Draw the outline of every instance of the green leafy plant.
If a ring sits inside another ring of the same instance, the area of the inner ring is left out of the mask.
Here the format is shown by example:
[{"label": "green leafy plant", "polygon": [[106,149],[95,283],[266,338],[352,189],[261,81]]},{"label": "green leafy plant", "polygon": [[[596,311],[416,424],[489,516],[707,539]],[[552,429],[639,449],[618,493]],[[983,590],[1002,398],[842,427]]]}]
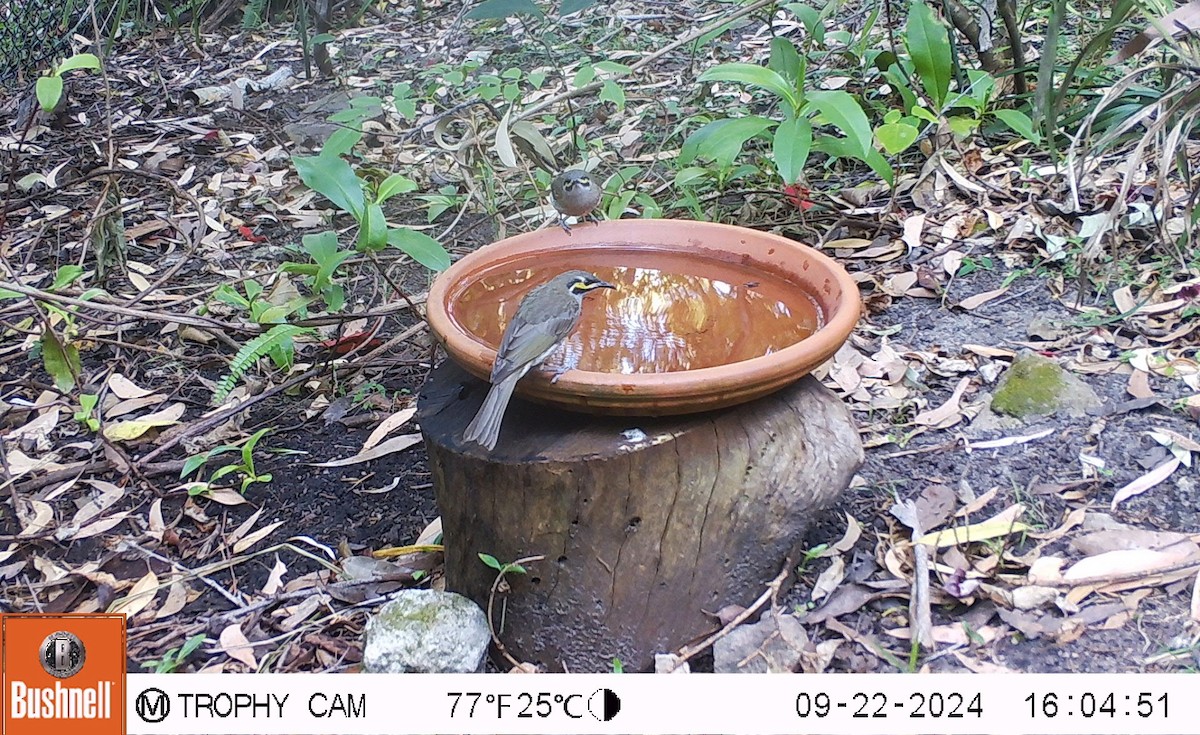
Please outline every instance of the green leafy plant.
[{"label": "green leafy plant", "polygon": [[99,418],[94,414],[99,401],[99,396],[94,394],[80,394],[80,409],[74,413],[74,419],[89,430],[93,432],[99,431],[100,425]]},{"label": "green leafy plant", "polygon": [[228,374],[220,380],[211,402],[217,406],[225,400],[241,378],[262,356],[271,356],[281,370],[290,370],[294,355],[294,339],[299,336],[312,334],[313,330],[289,324],[277,324],[269,330],[244,344],[231,362]]},{"label": "green leafy plant", "polygon": [[141,667],[145,669],[151,669],[152,673],[159,674],[171,673],[177,670],[193,652],[197,650],[207,639],[206,634],[201,633],[190,637],[181,647],[169,649],[160,659],[153,659],[140,663]]},{"label": "green leafy plant", "polygon": [[496,570],[501,577],[510,573],[524,574],[528,572],[525,567],[516,562],[502,563],[494,556],[490,554],[479,552],[478,556],[484,564]]},{"label": "green leafy plant", "polygon": [[36,97],[42,109],[47,112],[55,110],[61,102],[64,84],[63,75],[73,70],[80,69],[96,70],[100,68],[99,59],[94,54],[82,53],[71,56],[58,65],[54,67],[46,74],[38,78],[35,87]]},{"label": "green leafy plant", "polygon": [[252,483],[259,482],[270,482],[274,477],[269,473],[259,474],[256,469],[253,454],[258,442],[272,429],[268,427],[260,430],[241,442],[232,444],[222,445],[208,451],[189,457],[181,470],[180,479],[184,480],[190,475],[197,473],[213,458],[227,453],[238,452],[240,461],[226,464],[215,470],[206,482],[196,482],[189,490],[190,495],[199,495],[209,491],[217,482],[229,475],[236,473],[241,474],[240,492],[244,495]]},{"label": "green leafy plant", "polygon": [[392,197],[414,191],[417,183],[398,173],[391,173],[379,178],[371,172],[356,171],[345,158],[362,138],[361,124],[379,108],[382,101],[374,97],[359,97],[351,100],[351,107],[330,117],[331,121],[346,125],[333,133],[316,156],[294,156],[292,160],[303,182],[349,214],[359,223],[355,246],[360,252],[377,251],[389,246],[397,248],[431,270],[442,271],[450,265],[449,255],[441,244],[429,236],[409,228],[392,226],[387,223],[382,206]]}]

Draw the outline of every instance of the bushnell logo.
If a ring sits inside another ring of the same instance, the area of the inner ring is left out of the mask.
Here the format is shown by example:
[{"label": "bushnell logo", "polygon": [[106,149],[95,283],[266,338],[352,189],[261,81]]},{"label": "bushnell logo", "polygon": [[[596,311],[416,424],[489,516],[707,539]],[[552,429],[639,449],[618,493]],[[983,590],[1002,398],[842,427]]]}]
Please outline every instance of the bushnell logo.
[{"label": "bushnell logo", "polygon": [[119,614],[30,614],[0,614],[0,735],[61,735],[72,732],[94,735],[125,735],[126,650],[126,616]]},{"label": "bushnell logo", "polygon": [[46,637],[39,650],[42,667],[49,674],[59,679],[65,679],[76,675],[82,668],[86,659],[86,649],[79,637],[69,631],[57,631]]}]

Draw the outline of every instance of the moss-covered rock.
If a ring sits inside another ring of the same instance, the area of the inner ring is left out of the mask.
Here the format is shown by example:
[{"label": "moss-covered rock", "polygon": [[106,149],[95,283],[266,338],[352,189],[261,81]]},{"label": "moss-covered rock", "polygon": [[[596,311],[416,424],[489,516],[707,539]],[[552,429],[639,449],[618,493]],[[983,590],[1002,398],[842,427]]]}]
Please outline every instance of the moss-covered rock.
[{"label": "moss-covered rock", "polygon": [[1003,377],[1002,382],[992,398],[991,409],[996,412],[1020,418],[1053,414],[1060,411],[1073,415],[1078,415],[1102,404],[1099,397],[1086,383],[1066,371],[1053,361],[1032,353],[1027,353],[1018,357]]}]

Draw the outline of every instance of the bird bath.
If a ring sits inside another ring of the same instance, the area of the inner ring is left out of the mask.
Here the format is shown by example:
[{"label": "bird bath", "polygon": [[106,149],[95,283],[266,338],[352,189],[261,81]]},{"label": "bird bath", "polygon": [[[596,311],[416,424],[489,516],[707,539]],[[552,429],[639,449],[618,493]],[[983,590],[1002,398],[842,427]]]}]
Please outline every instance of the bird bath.
[{"label": "bird bath", "polygon": [[[629,219],[575,227],[570,236],[549,228],[504,239],[462,258],[437,278],[428,295],[427,318],[432,330],[452,358],[470,373],[487,380],[504,325],[527,290],[568,269],[589,270],[618,288],[586,299],[579,328],[546,362],[547,372],[533,372],[518,384],[517,393],[530,400],[589,413],[650,416],[694,413],[748,402],[793,383],[833,355],[849,335],[858,319],[861,304],[856,284],[836,262],[813,249],[780,236],[734,226],[694,221]],[[561,366],[573,367],[552,384],[547,373]]]},{"label": "bird bath", "polygon": [[[555,670],[604,671],[619,657],[630,671],[649,669],[655,652],[671,650],[713,632],[711,612],[730,604],[749,605],[780,569],[793,569],[807,548],[806,529],[849,483],[863,459],[861,441],[849,411],[837,395],[806,374],[833,355],[851,333],[861,309],[857,286],[843,269],[822,253],[779,236],[727,225],[675,220],[621,220],[575,226],[570,237],[555,227],[502,240],[462,258],[435,281],[427,297],[427,321],[452,358],[433,368],[418,399],[418,415],[443,525],[446,586],[486,606],[497,601],[495,569],[480,562],[480,552],[506,561],[531,557],[526,574],[506,576],[504,645],[513,656]],[[500,334],[526,292],[561,271],[587,269],[618,288],[587,294],[579,326],[544,366],[518,382],[517,392],[530,400],[509,403],[498,445],[489,450],[463,440],[463,430],[480,409]],[[547,374],[572,365],[555,384]],[[573,410],[550,412],[536,402]]]}]

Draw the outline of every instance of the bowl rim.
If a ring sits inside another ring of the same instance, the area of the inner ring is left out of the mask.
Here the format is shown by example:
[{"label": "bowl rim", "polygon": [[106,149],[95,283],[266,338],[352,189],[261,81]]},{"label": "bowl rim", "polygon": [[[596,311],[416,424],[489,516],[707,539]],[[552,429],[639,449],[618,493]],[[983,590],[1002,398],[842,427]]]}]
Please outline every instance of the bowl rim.
[{"label": "bowl rim", "polygon": [[[683,226],[773,242],[777,247],[799,250],[821,268],[816,272],[833,280],[842,291],[832,315],[826,310],[825,323],[805,339],[769,354],[735,362],[691,370],[653,373],[608,373],[573,369],[563,373],[552,389],[543,374],[534,370],[523,382],[546,382],[540,392],[586,397],[624,395],[633,400],[656,396],[703,396],[728,392],[732,388],[749,383],[770,382],[772,377],[785,380],[793,365],[817,365],[829,358],[844,343],[858,322],[862,303],[857,284],[840,264],[815,248],[779,235],[740,226],[694,220],[664,219],[627,219],[606,221],[574,230],[601,233],[607,245],[616,237],[633,235],[646,240],[646,233]],[[481,356],[489,366],[495,360],[496,350],[472,337],[455,322],[445,307],[445,301],[458,274],[493,269],[498,248],[510,249],[512,258],[525,258],[539,253],[592,248],[598,244],[593,237],[564,243],[553,237],[557,233],[538,230],[519,234],[490,243],[459,259],[436,277],[427,294],[426,321],[452,358],[462,364],[468,356]],[[685,247],[676,238],[665,249],[677,252]],[[713,248],[702,248],[712,253],[729,252]],[[820,302],[818,294],[810,294]]]}]

